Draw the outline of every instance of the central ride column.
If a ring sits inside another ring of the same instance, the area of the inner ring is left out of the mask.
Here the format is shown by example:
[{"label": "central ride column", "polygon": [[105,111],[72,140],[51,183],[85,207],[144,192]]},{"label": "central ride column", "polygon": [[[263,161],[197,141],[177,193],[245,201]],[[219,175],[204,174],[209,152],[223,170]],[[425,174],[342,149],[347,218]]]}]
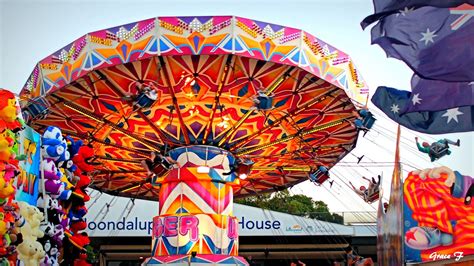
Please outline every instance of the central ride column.
[{"label": "central ride column", "polygon": [[230,165],[235,165],[235,159],[231,153],[217,147],[196,145],[174,149],[169,152],[170,157],[177,162],[177,167],[171,169],[165,176],[157,178],[156,183],[160,185],[159,204],[159,216],[154,217],[153,222],[152,247],[152,257],[146,260],[144,265],[158,265],[162,264],[171,265],[248,265],[243,257],[238,257],[238,223],[237,218],[233,216],[233,186],[238,184],[239,180],[234,173],[230,174]]}]

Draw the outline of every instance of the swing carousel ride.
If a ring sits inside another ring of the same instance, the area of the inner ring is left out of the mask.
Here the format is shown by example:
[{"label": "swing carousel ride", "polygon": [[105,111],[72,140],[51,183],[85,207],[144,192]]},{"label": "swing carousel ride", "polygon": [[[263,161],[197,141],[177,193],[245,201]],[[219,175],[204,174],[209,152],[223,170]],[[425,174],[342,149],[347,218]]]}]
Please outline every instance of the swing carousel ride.
[{"label": "swing carousel ride", "polygon": [[[321,166],[329,169],[353,149],[359,132],[354,123],[356,110],[366,106],[368,89],[348,55],[308,33],[301,30],[234,16],[211,17],[158,17],[87,34],[38,63],[21,93],[24,116],[32,127],[41,132],[51,125],[61,128],[63,133],[84,141],[93,147],[95,154],[95,171],[91,173],[92,188],[115,195],[160,201],[160,216],[154,217],[153,244],[153,257],[148,263],[181,258],[200,258],[207,261],[242,260],[237,254],[236,218],[232,216],[232,198],[280,190],[304,181]],[[162,153],[174,166],[153,171],[151,175],[143,168],[142,161],[149,158],[152,151]],[[173,225],[180,227],[179,234],[170,234]]]}]

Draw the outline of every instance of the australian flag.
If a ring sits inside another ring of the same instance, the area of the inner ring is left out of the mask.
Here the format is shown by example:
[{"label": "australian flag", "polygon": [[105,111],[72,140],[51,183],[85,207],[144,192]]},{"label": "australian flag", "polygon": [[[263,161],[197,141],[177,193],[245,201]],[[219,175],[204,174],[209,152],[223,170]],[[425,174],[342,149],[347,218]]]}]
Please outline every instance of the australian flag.
[{"label": "australian flag", "polygon": [[419,76],[428,79],[434,79],[448,81],[474,81],[474,5],[465,4],[452,8],[440,8],[429,6],[417,8],[406,8],[399,13],[390,15],[380,20],[372,29],[372,43],[380,45],[384,49],[388,56],[402,60]]},{"label": "australian flag", "polygon": [[419,7],[426,6],[445,8],[456,7],[462,4],[467,3],[474,5],[474,0],[374,0],[373,2],[375,11],[374,14],[367,17],[361,22],[361,26],[365,29],[369,25],[378,20],[386,16],[397,13],[403,14],[409,11]]},{"label": "australian flag", "polygon": [[[372,102],[390,118],[401,125],[413,130],[424,133],[433,134],[439,134],[474,131],[474,105],[456,106],[456,104],[451,108],[443,109],[436,106],[433,108],[427,107],[428,111],[409,111],[418,102],[424,101],[429,102],[429,98],[422,99],[421,97],[415,97],[412,92],[399,90],[387,87],[378,87],[372,98]],[[450,106],[448,103],[446,106]]]},{"label": "australian flag", "polygon": [[474,0],[465,1],[422,1],[418,0],[386,1],[379,1],[374,1],[376,13],[366,18],[361,24],[365,26],[377,20],[378,22],[372,29],[372,43],[378,44],[384,49],[388,56],[403,60],[415,73],[412,79],[412,92],[402,91],[385,87],[379,87],[371,100],[391,118],[404,126],[417,131],[432,134],[472,131],[473,127],[472,109],[474,108],[474,12]]},{"label": "australian flag", "polygon": [[410,97],[410,103],[406,105],[402,112],[403,113],[426,111],[439,111],[461,106],[474,106],[474,82],[448,82],[444,81],[423,79],[416,75],[413,75],[411,82],[412,92]]}]

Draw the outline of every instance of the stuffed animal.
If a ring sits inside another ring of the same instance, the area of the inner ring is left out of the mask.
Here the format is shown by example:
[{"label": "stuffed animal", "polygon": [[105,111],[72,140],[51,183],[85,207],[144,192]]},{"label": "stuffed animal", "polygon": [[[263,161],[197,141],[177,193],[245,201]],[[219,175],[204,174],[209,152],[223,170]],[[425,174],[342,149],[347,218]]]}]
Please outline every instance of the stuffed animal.
[{"label": "stuffed animal", "polygon": [[90,177],[86,175],[79,175],[79,179],[75,186],[79,188],[84,189],[88,187],[90,185],[91,181]]},{"label": "stuffed animal", "polygon": [[4,131],[0,133],[0,161],[7,163],[12,159],[12,155],[11,148],[12,148],[14,143],[14,139],[11,138],[8,132],[8,130],[4,130]]},{"label": "stuffed animal", "polygon": [[8,182],[15,177],[20,174],[20,171],[14,165],[10,164],[3,164],[3,168],[0,172],[0,177],[4,179],[6,183],[7,182]]},{"label": "stuffed animal", "polygon": [[38,266],[41,260],[45,257],[45,253],[43,248],[41,244],[39,242],[35,241],[27,240],[23,240],[23,242],[17,246],[18,258],[20,260],[24,263],[25,266]]},{"label": "stuffed animal", "polygon": [[17,246],[18,258],[19,259],[26,265],[27,263],[31,263],[31,260],[32,258],[38,250],[35,250],[35,248],[33,244],[34,242],[30,240],[26,239],[24,241]]},{"label": "stuffed animal", "polygon": [[81,206],[85,205],[85,202],[87,202],[90,200],[90,196],[88,194],[86,189],[84,188],[75,187],[71,196],[72,206],[76,207],[77,206]]},{"label": "stuffed animal", "polygon": [[63,247],[62,246],[62,243],[65,235],[64,234],[64,226],[61,224],[59,224],[55,226],[52,238],[52,242],[59,248]]},{"label": "stuffed animal", "polygon": [[70,229],[74,234],[78,234],[78,232],[86,229],[87,228],[87,224],[83,218],[87,213],[87,209],[86,206],[77,206],[72,208],[71,208],[69,212],[70,224]]},{"label": "stuffed animal", "polygon": [[[37,262],[41,261],[45,256],[45,253],[43,247],[40,242],[35,241],[37,242],[33,242],[33,246],[34,245],[36,251],[33,257],[34,261]],[[35,265],[37,265],[36,263]]]},{"label": "stuffed animal", "polygon": [[55,161],[59,160],[66,150],[66,143],[63,138],[60,129],[56,127],[49,126],[43,134],[41,151],[44,158],[50,158]]},{"label": "stuffed animal", "polygon": [[40,265],[41,266],[48,266],[59,265],[58,262],[59,249],[58,248],[54,242],[50,241],[50,239],[46,238],[41,241],[43,245],[45,253],[46,254],[43,260],[41,260]]},{"label": "stuffed animal", "polygon": [[71,196],[71,202],[73,207],[82,206],[91,199],[87,192],[87,188],[90,183],[90,179],[88,176],[84,175],[80,175],[80,179],[79,180],[75,185],[75,186],[72,190],[73,192]]},{"label": "stuffed animal", "polygon": [[37,203],[37,207],[40,209],[44,209],[45,207],[49,210],[56,211],[62,211],[62,207],[59,203],[57,199],[52,198],[51,196],[47,194],[43,197],[43,194],[41,193],[38,198]]},{"label": "stuffed animal", "polygon": [[52,126],[48,126],[44,132],[42,138],[43,139],[47,141],[54,141],[54,140],[58,141],[62,143],[64,142],[64,138],[63,138],[61,130],[57,127]]},{"label": "stuffed animal", "polygon": [[44,232],[45,236],[41,239],[47,239],[49,240],[57,246],[60,247],[62,246],[62,241],[64,237],[64,229],[62,225],[60,224],[56,224],[56,225],[50,222],[46,223],[47,222],[42,222],[41,226],[40,224],[40,229]]},{"label": "stuffed animal", "polygon": [[58,167],[62,173],[64,178],[60,179],[67,184],[67,188],[70,189],[74,185],[70,182],[76,183],[79,179],[74,173],[77,169],[77,167],[70,156],[70,153],[71,152],[67,151],[63,154],[65,154],[65,160],[60,160],[58,163]]},{"label": "stuffed animal", "polygon": [[73,208],[69,211],[69,216],[72,222],[78,221],[83,219],[83,218],[87,213],[88,211],[86,206],[77,206]]},{"label": "stuffed animal", "polygon": [[19,132],[15,133],[10,130],[7,130],[7,132],[12,140],[13,140],[13,142],[10,148],[11,155],[10,159],[11,158],[9,162],[17,168],[19,167],[18,162],[26,159],[26,155],[24,154],[20,154],[19,149]]},{"label": "stuffed animal", "polygon": [[53,198],[58,198],[61,200],[65,200],[69,199],[70,195],[71,195],[72,191],[66,189],[66,183],[60,181],[61,177],[61,173],[57,168],[52,158],[50,158],[43,160],[42,164],[45,182],[45,189],[48,194]]},{"label": "stuffed animal", "polygon": [[66,138],[68,141],[68,150],[70,154],[71,160],[77,153],[78,155],[79,150],[83,145],[83,141],[81,140],[73,141],[75,140],[71,137],[70,136],[66,136]]},{"label": "stuffed animal", "polygon": [[[7,256],[9,256],[13,253],[16,253],[16,246],[12,245],[18,243],[21,238],[20,231],[20,227],[24,225],[25,221],[20,215],[18,205],[15,203],[8,204],[3,206],[4,218],[3,220],[6,224],[7,232],[5,233],[9,236],[4,235],[4,239],[11,244],[7,248]],[[1,231],[3,234],[3,228]]]},{"label": "stuffed animal", "polygon": [[13,186],[14,179],[11,179],[7,182],[6,183],[4,178],[0,178],[0,198],[5,199],[9,198],[15,193],[15,189]]},{"label": "stuffed animal", "polygon": [[8,90],[0,89],[0,119],[6,122],[7,127],[10,128],[13,132],[20,130],[24,126],[19,117],[20,112],[19,107],[17,104],[16,98],[14,94]]},{"label": "stuffed animal", "polygon": [[78,258],[74,260],[74,264],[72,265],[77,266],[91,266],[91,264],[87,262],[87,259],[88,257],[86,253],[80,253]]},{"label": "stuffed animal", "polygon": [[14,179],[19,173],[19,172],[16,167],[10,164],[6,164],[3,168],[5,168],[0,173],[0,198],[0,202],[5,202],[5,200],[11,197],[15,192],[15,188],[13,185]]},{"label": "stuffed animal", "polygon": [[10,204],[11,212],[14,218],[15,226],[15,228],[21,228],[26,222],[25,218],[21,215],[20,208],[18,203],[15,202]]},{"label": "stuffed animal", "polygon": [[42,221],[40,225],[40,230],[44,232],[44,237],[53,237],[55,228],[55,225],[53,223],[49,222]]},{"label": "stuffed animal", "polygon": [[[60,169],[62,176],[60,180],[62,182],[65,184],[67,190],[71,190],[74,186],[71,182],[71,180],[75,180],[72,178],[68,178],[72,175],[69,174],[71,173],[67,171],[69,170],[61,169]],[[74,176],[73,173],[72,176]]]},{"label": "stuffed animal", "polygon": [[87,227],[87,223],[83,220],[78,220],[80,221],[75,221],[71,222],[70,227],[72,233],[76,234],[80,231],[85,230]]},{"label": "stuffed animal", "polygon": [[7,248],[8,248],[10,244],[10,240],[8,232],[8,225],[7,221],[5,221],[4,217],[3,208],[0,213],[0,256],[4,256],[8,253]]},{"label": "stuffed animal", "polygon": [[85,145],[80,147],[77,154],[73,157],[73,161],[76,165],[77,167],[76,174],[81,174],[89,172],[93,172],[94,168],[93,164],[89,161],[94,157],[94,152],[92,147],[90,146]]},{"label": "stuffed animal", "polygon": [[65,138],[62,138],[61,145],[63,147],[65,147],[65,151],[63,153],[59,158],[57,161],[59,164],[59,162],[63,162],[69,160],[70,158],[70,154],[67,148],[67,142]]},{"label": "stuffed animal", "polygon": [[20,208],[20,213],[24,218],[26,222],[21,228],[21,232],[23,236],[23,240],[27,239],[36,241],[35,240],[44,236],[44,234],[39,228],[41,222],[44,218],[43,214],[36,207],[32,206],[27,203],[23,202],[19,202],[18,204]]},{"label": "stuffed animal", "polygon": [[85,232],[81,232],[83,233],[78,233],[74,234],[68,233],[67,235],[70,242],[72,244],[77,248],[81,250],[84,250],[86,246],[90,244],[90,240],[87,233]]},{"label": "stuffed animal", "polygon": [[27,203],[23,202],[19,202],[18,204],[20,208],[20,214],[25,218],[25,222],[20,230],[23,239],[22,243],[17,246],[18,258],[23,262],[25,266],[37,266],[44,257],[45,253],[41,244],[37,242],[37,238],[41,238],[45,235],[40,229],[40,224],[44,217],[42,213],[36,207],[32,206]]},{"label": "stuffed animal", "polygon": [[42,162],[42,166],[45,182],[45,191],[53,197],[56,196],[56,197],[64,190],[64,186],[60,180],[60,175],[53,159],[49,158],[48,159],[44,159]]}]

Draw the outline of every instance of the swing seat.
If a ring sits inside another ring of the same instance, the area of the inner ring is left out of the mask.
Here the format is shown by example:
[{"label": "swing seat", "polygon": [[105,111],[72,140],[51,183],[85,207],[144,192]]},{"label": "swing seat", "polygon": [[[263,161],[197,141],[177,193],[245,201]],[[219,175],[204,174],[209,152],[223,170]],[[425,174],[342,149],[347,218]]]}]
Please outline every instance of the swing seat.
[{"label": "swing seat", "polygon": [[[170,170],[172,164],[166,159],[165,158],[166,163],[162,163],[156,164],[152,170],[158,178],[159,177],[163,176]],[[166,165],[169,165],[170,167],[166,167]]]},{"label": "swing seat", "polygon": [[27,107],[23,110],[29,115],[31,120],[38,119],[45,119],[48,113],[47,103],[39,99],[34,99],[32,103],[26,106]]},{"label": "swing seat", "polygon": [[314,181],[315,184],[319,186],[322,185],[325,181],[329,179],[329,175],[322,173],[321,174],[317,176],[317,177]]},{"label": "swing seat", "polygon": [[376,120],[372,114],[372,113],[369,112],[365,118],[363,119],[363,123],[364,127],[368,128],[366,129],[371,129],[371,128],[374,124]]},{"label": "swing seat", "polygon": [[170,170],[164,166],[165,165],[159,164],[155,166],[152,171],[156,174],[157,177],[162,176],[167,172]]},{"label": "swing seat", "polygon": [[249,160],[238,160],[237,165],[237,170],[236,168],[237,175],[246,174],[248,175],[250,173],[252,166],[254,163],[253,161]]},{"label": "swing seat", "polygon": [[155,101],[151,99],[144,93],[140,93],[136,100],[136,105],[141,108],[148,108],[152,106]]},{"label": "swing seat", "polygon": [[377,189],[377,191],[370,195],[369,195],[365,201],[370,204],[378,200],[379,200],[379,192]]},{"label": "swing seat", "polygon": [[260,102],[255,106],[260,110],[271,110],[273,106],[273,97],[265,95],[259,95],[258,94],[257,99]]},{"label": "swing seat", "polygon": [[309,176],[309,180],[314,183],[316,182],[318,178],[317,176],[318,175],[314,173],[310,173]]},{"label": "swing seat", "polygon": [[432,152],[430,152],[433,157],[437,159],[439,159],[444,156],[450,154],[449,148],[450,147],[446,145],[444,146],[440,146],[440,145],[431,149]]},{"label": "swing seat", "polygon": [[324,167],[320,166],[317,170],[309,174],[309,178],[311,181],[312,182],[319,186],[328,179],[329,179],[329,175],[327,169]]}]

